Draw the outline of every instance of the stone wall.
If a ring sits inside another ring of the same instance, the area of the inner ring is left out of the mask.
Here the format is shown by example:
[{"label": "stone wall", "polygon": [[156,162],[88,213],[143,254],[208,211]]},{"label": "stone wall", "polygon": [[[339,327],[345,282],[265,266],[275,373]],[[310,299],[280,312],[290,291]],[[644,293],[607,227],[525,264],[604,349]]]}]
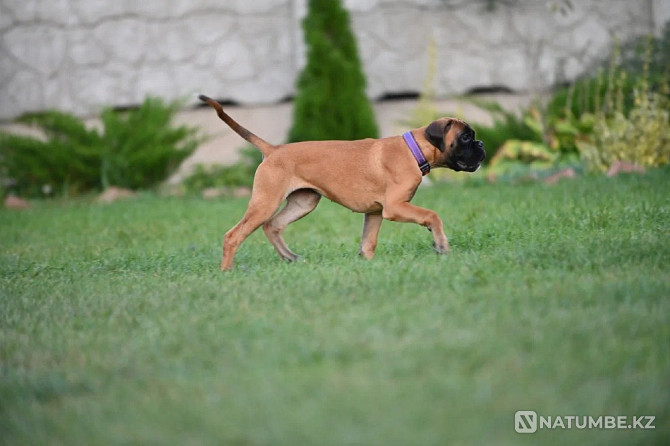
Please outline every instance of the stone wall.
[{"label": "stone wall", "polygon": [[[9,119],[27,111],[56,108],[81,114],[97,113],[104,105],[129,106],[141,102],[146,95],[159,95],[167,99],[190,98],[197,91],[243,103],[272,103],[293,95],[295,78],[305,60],[300,21],[306,10],[306,0],[113,0],[1,0],[0,5],[0,119]],[[571,1],[568,9],[564,0],[346,0],[368,79],[368,93],[373,99],[388,93],[418,92],[427,70],[426,50],[432,35],[437,43],[437,92],[441,96],[500,85],[515,91],[536,91],[578,76],[595,60],[606,55],[616,34],[621,39],[657,30],[670,13],[667,0],[597,0]]]}]

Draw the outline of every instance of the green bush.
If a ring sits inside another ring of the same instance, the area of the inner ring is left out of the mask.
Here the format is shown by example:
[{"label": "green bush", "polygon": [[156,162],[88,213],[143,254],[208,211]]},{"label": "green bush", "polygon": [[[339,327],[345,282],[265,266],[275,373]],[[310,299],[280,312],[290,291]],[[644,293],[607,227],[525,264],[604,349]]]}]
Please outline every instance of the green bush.
[{"label": "green bush", "polygon": [[482,101],[474,98],[469,100],[478,107],[488,111],[493,119],[492,126],[476,125],[476,136],[483,142],[488,154],[487,158],[484,162],[489,162],[494,154],[509,140],[517,140],[532,141],[542,143],[542,133],[537,131],[537,129],[528,123],[531,122],[532,116],[537,110],[537,106],[532,107],[519,113],[508,111],[502,108],[498,103],[487,101]]},{"label": "green bush", "polygon": [[194,151],[201,140],[196,137],[197,129],[185,126],[172,127],[171,121],[181,105],[177,102],[166,104],[159,98],[147,98],[139,108],[122,113],[107,109],[102,114],[104,129],[102,152],[101,185],[106,188],[112,185],[126,187],[133,189],[150,188],[164,180],[177,169],[180,163]]},{"label": "green bush", "polygon": [[649,38],[638,39],[621,47],[616,45],[606,72],[601,67],[595,76],[579,79],[572,86],[556,91],[544,106],[536,103],[518,113],[504,111],[499,105],[472,101],[477,105],[489,111],[495,120],[493,126],[477,126],[477,135],[484,143],[490,153],[489,172],[492,176],[504,175],[510,171],[545,170],[576,163],[580,158],[590,170],[605,170],[615,161],[623,160],[646,166],[656,166],[668,163],[668,75],[670,68],[670,25],[666,25],[663,35],[657,39]]},{"label": "green bush", "polygon": [[625,91],[623,87],[629,74],[613,63],[609,76],[614,82],[615,87],[611,90],[606,98],[613,106],[608,109],[596,110],[593,117],[595,123],[593,135],[590,139],[576,142],[587,168],[597,171],[606,171],[614,162],[623,161],[643,166],[654,167],[668,164],[670,160],[670,81],[667,72],[663,77],[654,80],[659,91],[654,91],[650,77],[650,67],[653,60],[652,44],[650,40],[642,67],[642,72],[635,82],[632,97],[633,107],[628,111],[624,105]]},{"label": "green bush", "polygon": [[[571,116],[579,117],[587,113],[594,113],[612,105],[606,102],[607,92],[614,88],[614,81],[605,75],[605,71],[601,67],[595,76],[589,76],[578,79],[567,88],[560,88],[553,93],[546,105],[545,110],[545,115],[560,118],[565,118]],[[628,78],[625,84],[621,86],[624,93],[625,102],[623,104],[625,110],[627,111],[631,109],[633,105],[632,100],[633,82],[632,78]]]},{"label": "green bush", "polygon": [[379,136],[371,104],[367,98],[365,89],[366,83],[359,58],[355,38],[349,26],[349,16],[338,0],[310,0],[308,4],[308,13],[303,22],[303,27],[307,49],[307,64],[301,73],[297,82],[297,93],[294,104],[293,125],[289,133],[289,142],[312,140],[328,140],[333,139],[352,140]]},{"label": "green bush", "polygon": [[44,134],[43,138],[0,133],[0,177],[5,179],[5,188],[21,195],[36,196],[46,192],[60,194],[74,194],[106,188],[112,185],[134,189],[151,188],[169,176],[187,156],[194,151],[201,139],[196,136],[197,129],[184,126],[172,127],[171,121],[179,107],[178,103],[166,104],[159,98],[147,98],[138,109],[123,112],[105,109],[101,117],[104,130],[88,129],[80,119],[67,113],[52,111],[24,116],[17,121],[35,127]]},{"label": "green bush", "polygon": [[230,187],[244,186],[251,187],[256,169],[262,160],[262,154],[256,147],[249,145],[240,150],[241,160],[231,166],[211,165],[207,166],[203,165],[197,165],[193,173],[184,179],[182,184],[187,193],[197,193],[207,188]]},{"label": "green bush", "polygon": [[44,134],[44,138],[31,137],[1,132],[0,137],[0,177],[4,179],[3,192],[10,190],[21,195],[38,196],[43,193],[77,193],[100,187],[100,175],[102,138],[97,131],[87,129],[81,120],[71,115],[56,111],[50,111],[46,113],[27,115],[17,121],[40,128]]},{"label": "green bush", "polygon": [[[619,105],[622,112],[627,116],[634,106],[634,90],[640,77],[645,76],[651,91],[659,91],[670,68],[670,22],[667,22],[659,37],[642,37],[634,39],[621,45],[616,44],[612,55],[602,61],[588,74],[578,79],[568,87],[558,89],[549,100],[546,107],[546,114],[550,116],[558,116],[564,118],[570,115],[579,117],[586,113],[596,114],[602,111],[610,112],[617,106],[608,99],[612,97],[611,93],[615,88],[620,90],[623,102]],[[614,72],[625,71],[627,75],[625,79],[615,79]],[[646,64],[646,73],[643,72]]]},{"label": "green bush", "polygon": [[504,111],[496,104],[496,109],[490,106],[488,110],[495,109],[503,118],[497,118],[493,126],[478,128],[478,136],[483,140],[490,137],[496,144],[502,141],[501,145],[494,150],[488,165],[488,177],[513,177],[519,174],[525,175],[532,171],[548,171],[578,163],[574,141],[583,137],[582,133],[590,131],[588,123],[576,122],[565,120],[546,119],[539,104],[535,104],[518,115],[508,111]]},{"label": "green bush", "polygon": [[[643,75],[645,71],[652,87],[661,86],[670,68],[670,21],[665,23],[662,32],[658,37],[652,36],[647,36],[632,40],[622,46],[620,68],[631,74]],[[643,67],[646,62],[648,64],[647,68]]]}]

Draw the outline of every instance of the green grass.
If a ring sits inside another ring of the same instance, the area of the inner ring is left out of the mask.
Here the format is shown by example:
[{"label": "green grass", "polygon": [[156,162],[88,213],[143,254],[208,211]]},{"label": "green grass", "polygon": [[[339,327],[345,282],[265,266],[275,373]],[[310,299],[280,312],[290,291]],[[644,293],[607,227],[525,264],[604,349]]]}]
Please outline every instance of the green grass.
[{"label": "green grass", "polygon": [[[313,214],[287,229],[287,243],[307,260],[294,264],[283,263],[259,230],[240,247],[233,273],[218,272],[221,235],[242,216],[246,200],[161,199],[150,196],[106,206],[71,202],[39,202],[29,212],[0,211],[0,444],[162,444],[313,445],[546,444],[662,444],[670,433],[670,169],[639,176],[588,177],[551,186],[468,183],[420,189],[413,202],[436,210],[443,217],[452,250],[446,257],[433,254],[430,234],[419,226],[384,222],[376,258],[368,263],[356,256],[363,218],[324,200]],[[655,430],[545,430],[529,436],[514,433],[514,411],[526,409],[545,415],[656,415]]]}]

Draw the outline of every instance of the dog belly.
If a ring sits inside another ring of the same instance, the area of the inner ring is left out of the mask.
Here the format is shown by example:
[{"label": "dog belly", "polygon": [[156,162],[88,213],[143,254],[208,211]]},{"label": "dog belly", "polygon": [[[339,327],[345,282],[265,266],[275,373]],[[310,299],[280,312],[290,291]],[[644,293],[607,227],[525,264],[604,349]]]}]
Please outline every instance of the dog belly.
[{"label": "dog belly", "polygon": [[342,185],[333,187],[332,185],[328,185],[318,181],[311,182],[301,182],[293,187],[292,190],[303,189],[312,189],[328,199],[345,207],[354,212],[363,213],[370,213],[381,212],[383,206],[380,201],[380,197],[384,195],[378,191],[370,190],[370,185],[353,184],[346,186]]},{"label": "dog belly", "polygon": [[349,209],[354,212],[363,213],[372,213],[381,212],[383,206],[378,202],[368,198],[353,199],[350,197],[343,199],[337,196],[330,196],[326,194],[322,194],[327,198]]}]

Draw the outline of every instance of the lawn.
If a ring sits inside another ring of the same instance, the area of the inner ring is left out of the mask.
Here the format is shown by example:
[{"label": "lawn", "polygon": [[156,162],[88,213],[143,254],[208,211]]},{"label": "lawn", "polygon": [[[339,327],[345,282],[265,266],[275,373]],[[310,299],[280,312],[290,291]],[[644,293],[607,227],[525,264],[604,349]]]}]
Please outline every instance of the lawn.
[{"label": "lawn", "polygon": [[[419,190],[413,202],[436,210],[444,220],[452,251],[444,257],[432,253],[430,233],[415,225],[383,222],[376,259],[368,262],[356,256],[363,218],[324,199],[315,212],[287,229],[286,242],[306,259],[294,264],[283,263],[259,230],[240,247],[233,273],[218,272],[221,235],[242,216],[246,199],[207,201],[197,198],[158,198],[149,194],[107,206],[75,201],[38,202],[29,211],[0,211],[0,444],[43,444],[428,445],[459,444],[662,444],[670,434],[670,169],[614,178],[587,177],[556,184],[443,184]],[[520,435],[514,432],[514,412],[533,409],[541,415],[654,415],[655,430],[560,429]]]}]

